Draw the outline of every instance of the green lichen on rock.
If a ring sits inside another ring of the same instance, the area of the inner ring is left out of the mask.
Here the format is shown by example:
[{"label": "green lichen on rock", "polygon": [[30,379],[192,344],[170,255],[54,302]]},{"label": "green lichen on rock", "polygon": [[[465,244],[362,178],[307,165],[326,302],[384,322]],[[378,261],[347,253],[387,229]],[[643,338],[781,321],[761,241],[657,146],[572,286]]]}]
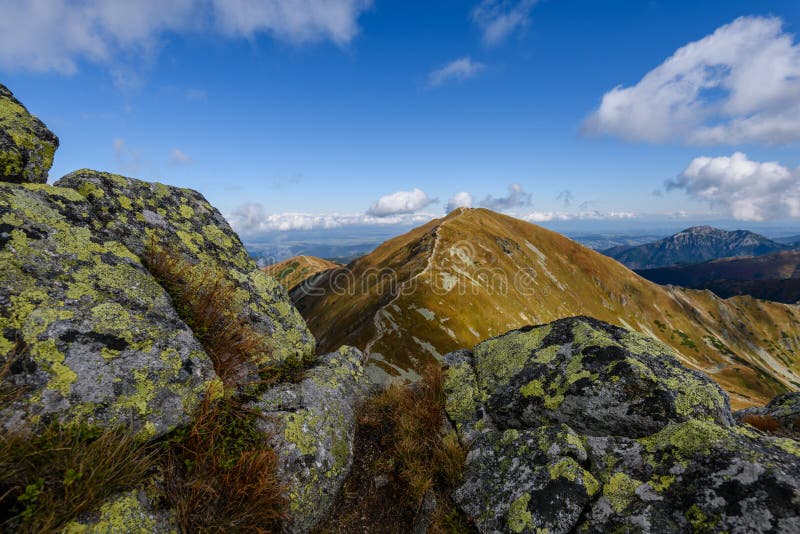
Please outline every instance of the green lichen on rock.
[{"label": "green lichen on rock", "polygon": [[145,259],[151,242],[178,255],[191,264],[200,264],[210,271],[219,273],[236,286],[243,318],[269,338],[271,352],[253,356],[258,367],[289,365],[302,365],[313,361],[315,354],[315,341],[302,318],[279,283],[258,269],[239,238],[220,213],[198,192],[91,170],[80,170],[63,177],[57,184],[85,195],[95,215],[92,228],[125,246],[139,258]]},{"label": "green lichen on rock", "polygon": [[362,365],[363,356],[357,349],[342,347],[336,352],[322,357],[319,365],[309,370],[304,380],[297,384],[280,384],[261,396],[251,407],[263,415],[260,425],[261,430],[271,438],[271,443],[279,457],[279,476],[286,485],[290,516],[286,528],[290,532],[307,532],[320,520],[332,503],[348,472],[352,462],[355,427],[355,403],[365,394],[366,380]]},{"label": "green lichen on rock", "polygon": [[[547,336],[538,336],[536,326],[508,333],[511,343],[503,343],[503,335],[491,341],[511,363],[497,374],[488,369],[501,358],[486,351],[459,351],[445,356],[448,412],[468,450],[463,482],[451,497],[481,532],[752,532],[795,532],[800,526],[800,445],[791,438],[765,436],[753,428],[733,425],[727,397],[706,377],[681,366],[671,350],[658,342],[593,319],[579,317],[557,321],[546,326]],[[788,402],[782,397],[771,404],[773,412]],[[481,372],[489,373],[489,379],[481,381]],[[505,352],[510,345],[520,354]],[[523,338],[533,331],[532,341]]]},{"label": "green lichen on rock", "polygon": [[32,115],[28,111],[13,95],[6,87],[0,84],[0,181],[16,183],[45,183],[59,142],[58,138],[38,119]]},{"label": "green lichen on rock", "polygon": [[[22,397],[0,411],[0,423],[6,430],[31,428],[54,419],[60,421],[87,420],[105,427],[125,423],[153,438],[185,423],[215,376],[208,357],[174,311],[167,295],[131,251],[95,228],[91,205],[74,190],[36,184],[0,184],[0,216],[5,224],[0,237],[0,359],[13,362],[5,382],[22,389]],[[166,362],[161,355],[169,349],[174,356]]]},{"label": "green lichen on rock", "polygon": [[179,530],[177,520],[171,513],[158,508],[149,495],[150,491],[140,490],[133,490],[114,496],[103,504],[98,511],[72,521],[61,530],[61,534],[177,534]]}]

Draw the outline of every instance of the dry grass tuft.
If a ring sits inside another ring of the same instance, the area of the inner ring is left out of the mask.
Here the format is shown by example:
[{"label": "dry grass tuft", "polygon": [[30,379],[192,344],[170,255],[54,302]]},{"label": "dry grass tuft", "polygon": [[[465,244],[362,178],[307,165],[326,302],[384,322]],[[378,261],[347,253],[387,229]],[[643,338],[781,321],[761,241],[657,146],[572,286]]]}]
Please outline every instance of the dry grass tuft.
[{"label": "dry grass tuft", "polygon": [[165,462],[165,471],[167,483],[167,499],[176,511],[183,532],[278,532],[286,510],[285,488],[277,478],[277,455],[268,445],[268,437],[256,429],[258,415],[229,398],[217,401],[208,401],[202,405],[191,427],[171,438]]},{"label": "dry grass tuft", "polygon": [[80,514],[93,511],[105,500],[119,491],[137,486],[145,480],[155,461],[154,449],[137,442],[131,434],[123,430],[104,430],[85,426],[51,426],[37,436],[13,434],[0,437],[0,522],[0,530],[22,532],[48,532],[57,531]]},{"label": "dry grass tuft", "polygon": [[[418,384],[390,386],[379,395],[367,401],[360,411],[356,439],[356,455],[353,469],[331,515],[318,532],[409,532],[423,514],[423,504],[429,495],[435,496],[437,505],[429,532],[469,532],[473,530],[458,512],[448,495],[460,482],[467,452],[453,431],[447,429],[444,417],[443,370],[437,365],[431,365],[423,374],[423,378]],[[379,488],[374,486],[375,477],[385,477],[390,482]]]},{"label": "dry grass tuft", "polygon": [[[252,371],[258,368],[256,362],[265,360],[272,351],[268,337],[257,331],[247,319],[241,305],[236,296],[236,287],[219,269],[201,264],[195,265],[189,263],[180,256],[151,241],[148,246],[144,260],[149,271],[168,292],[179,315],[192,330],[212,360],[216,372],[226,386],[240,385],[245,381],[251,384]],[[260,381],[273,382],[277,374],[274,370],[258,369],[261,373]]]},{"label": "dry grass tuft", "polygon": [[742,422],[766,433],[773,433],[782,429],[781,423],[774,417],[767,415],[749,414],[743,417]]}]

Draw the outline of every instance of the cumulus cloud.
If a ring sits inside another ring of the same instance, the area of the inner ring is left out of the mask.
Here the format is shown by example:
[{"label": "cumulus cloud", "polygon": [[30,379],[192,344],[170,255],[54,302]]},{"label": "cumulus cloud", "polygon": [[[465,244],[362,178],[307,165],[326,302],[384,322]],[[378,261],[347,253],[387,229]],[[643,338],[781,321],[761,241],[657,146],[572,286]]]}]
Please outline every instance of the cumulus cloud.
[{"label": "cumulus cloud", "polygon": [[474,200],[473,196],[467,192],[459,192],[454,195],[448,202],[446,206],[446,212],[448,213],[456,209],[461,207],[468,208],[472,207]]},{"label": "cumulus cloud", "polygon": [[524,191],[521,185],[516,182],[508,186],[508,195],[503,197],[494,197],[489,195],[480,202],[480,206],[497,211],[506,211],[516,208],[530,206],[532,203],[532,195]]},{"label": "cumulus cloud", "polygon": [[436,87],[450,81],[462,81],[473,77],[482,71],[485,67],[482,63],[476,62],[469,57],[464,57],[455,60],[442,67],[431,72],[428,77],[428,85],[431,87]]},{"label": "cumulus cloud", "polygon": [[631,212],[617,211],[603,212],[595,210],[589,211],[572,212],[560,211],[551,211],[543,212],[535,211],[521,217],[523,219],[532,222],[546,222],[557,221],[580,220],[602,220],[625,219],[632,219],[636,217],[636,214]]},{"label": "cumulus cloud", "polygon": [[733,217],[740,220],[757,221],[787,217],[794,218],[800,217],[800,169],[790,169],[776,162],[759,162],[750,160],[744,153],[737,152],[729,157],[698,157],[693,160],[681,175],[667,183],[667,189],[681,189],[695,199],[708,202],[712,207],[723,208]]},{"label": "cumulus cloud", "polygon": [[262,204],[255,203],[249,203],[239,207],[226,217],[235,230],[243,235],[256,235],[261,233],[300,230],[314,230],[339,228],[345,226],[408,225],[419,224],[432,219],[433,215],[414,213],[380,217],[362,213],[352,213],[320,215],[296,212],[291,212],[267,214]]},{"label": "cumulus cloud", "polygon": [[418,188],[415,188],[409,191],[400,191],[380,197],[367,211],[367,215],[375,217],[389,217],[402,214],[408,214],[418,211],[427,206],[438,201],[429,197],[426,193]]},{"label": "cumulus cloud", "polygon": [[569,190],[563,190],[557,195],[556,200],[562,202],[565,207],[569,207],[574,199],[573,193]]},{"label": "cumulus cloud", "polygon": [[781,19],[773,17],[741,17],[700,40],[686,44],[660,65],[646,74],[636,85],[615,87],[604,95],[600,105],[585,122],[584,129],[589,133],[617,136],[630,141],[661,142],[678,140],[691,144],[739,144],[752,142],[779,144],[800,139],[800,45],[795,44],[793,35],[784,32]]},{"label": "cumulus cloud", "polygon": [[[149,54],[155,51],[166,34],[201,31],[248,38],[261,33],[296,44],[328,40],[340,45],[348,43],[358,34],[358,17],[372,5],[372,0],[173,0],[167,3],[160,0],[138,0],[129,2],[116,0],[0,0],[0,66],[11,69],[70,74],[77,72],[79,61],[111,64],[122,55],[134,57]],[[128,77],[126,70],[116,67],[112,71]]]},{"label": "cumulus cloud", "polygon": [[192,158],[179,149],[175,148],[170,152],[169,162],[174,165],[182,165],[189,164],[193,162]]},{"label": "cumulus cloud", "polygon": [[471,16],[482,32],[482,39],[485,44],[492,45],[500,43],[516,31],[526,28],[530,23],[531,13],[538,0],[484,0],[472,10]]}]

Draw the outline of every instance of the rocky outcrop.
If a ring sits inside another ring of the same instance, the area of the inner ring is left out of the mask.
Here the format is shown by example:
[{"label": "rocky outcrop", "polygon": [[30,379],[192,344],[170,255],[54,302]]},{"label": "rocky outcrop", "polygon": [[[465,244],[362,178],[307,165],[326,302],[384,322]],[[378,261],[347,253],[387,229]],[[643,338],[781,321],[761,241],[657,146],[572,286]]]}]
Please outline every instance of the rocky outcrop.
[{"label": "rocky outcrop", "polygon": [[751,417],[761,418],[762,422],[765,418],[768,426],[773,421],[776,426],[771,430],[782,432],[789,432],[794,434],[800,436],[800,392],[789,392],[776,397],[764,407],[753,407],[740,410],[734,413],[735,419],[739,422],[747,423],[749,420],[755,422]]},{"label": "rocky outcrop", "polygon": [[6,87],[0,84],[0,181],[16,183],[45,183],[59,142],[58,138],[38,119],[32,115],[28,111],[13,95]]},{"label": "rocky outcrop", "polygon": [[250,407],[265,415],[261,429],[270,437],[279,458],[280,476],[287,485],[290,505],[290,515],[286,530],[290,532],[307,532],[323,517],[331,505],[350,469],[353,457],[353,442],[355,431],[355,405],[366,391],[366,380],[362,366],[363,354],[352,347],[342,347],[337,351],[321,358],[319,365],[309,371],[301,383],[279,385],[265,394]]},{"label": "rocky outcrop", "polygon": [[12,403],[0,407],[0,424],[5,431],[30,429],[54,421],[76,421],[108,427],[124,424],[149,437],[157,437],[189,421],[189,416],[207,390],[218,381],[208,356],[176,313],[167,294],[126,246],[94,228],[95,216],[89,203],[74,190],[38,184],[0,184],[0,355],[9,368],[3,385],[19,391]]},{"label": "rocky outcrop", "polygon": [[217,269],[236,283],[241,304],[248,316],[244,318],[270,337],[272,351],[262,365],[298,364],[311,362],[315,354],[315,341],[302,318],[289,300],[283,287],[272,278],[259,270],[236,234],[221,214],[198,192],[91,170],[81,170],[67,175],[57,182],[58,186],[74,189],[87,198],[95,216],[94,227],[112,239],[119,241],[140,258],[145,256],[149,243],[154,242],[194,263],[202,263]]},{"label": "rocky outcrop", "polygon": [[172,534],[180,531],[178,521],[173,513],[158,506],[154,501],[158,500],[158,489],[151,487],[129,491],[115,496],[109,499],[96,511],[74,520],[67,524],[61,534]]},{"label": "rocky outcrop", "polygon": [[727,397],[711,380],[680,365],[670,349],[650,339],[590,318],[576,317],[511,332],[480,344],[472,351],[461,351],[447,355],[446,409],[469,451],[462,485],[453,492],[453,499],[482,532],[642,532],[728,531],[733,532],[795,532],[800,525],[800,446],[795,440],[767,437],[733,423]]}]

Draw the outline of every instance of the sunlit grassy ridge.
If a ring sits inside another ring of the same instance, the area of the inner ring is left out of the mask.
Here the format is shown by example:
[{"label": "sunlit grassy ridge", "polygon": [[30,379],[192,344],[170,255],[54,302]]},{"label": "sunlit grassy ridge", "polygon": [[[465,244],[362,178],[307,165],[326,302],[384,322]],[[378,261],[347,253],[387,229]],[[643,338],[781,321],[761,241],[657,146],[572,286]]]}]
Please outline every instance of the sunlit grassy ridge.
[{"label": "sunlit grassy ridge", "polygon": [[301,255],[293,257],[283,261],[263,268],[262,270],[280,282],[284,287],[288,291],[315,274],[334,268],[341,267],[338,263],[312,256]]},{"label": "sunlit grassy ridge", "polygon": [[[483,209],[459,210],[387,242],[372,253],[352,263],[346,276],[342,269],[327,271],[315,285],[326,291],[297,297],[297,304],[324,352],[345,343],[369,350],[374,364],[391,373],[418,372],[431,360],[454,349],[472,346],[482,340],[528,324],[540,324],[575,315],[587,315],[655,337],[672,347],[687,366],[706,372],[730,393],[735,407],[765,402],[779,392],[800,387],[800,309],[741,296],[723,301],[710,292],[663,287],[647,281],[622,265],[563,236],[529,223]],[[355,282],[349,292],[331,290],[332,283],[340,287],[345,278]]]}]

